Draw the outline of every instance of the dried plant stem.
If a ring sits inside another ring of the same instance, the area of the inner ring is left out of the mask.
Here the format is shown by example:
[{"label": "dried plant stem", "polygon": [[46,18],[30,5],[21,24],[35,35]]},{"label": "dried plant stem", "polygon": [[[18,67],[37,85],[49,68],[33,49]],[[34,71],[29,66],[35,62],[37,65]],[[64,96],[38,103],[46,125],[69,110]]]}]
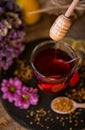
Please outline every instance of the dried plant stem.
[{"label": "dried plant stem", "polygon": [[32,14],[41,13],[50,11],[51,10],[55,8],[53,7],[47,7],[49,8],[45,8],[34,11],[30,11],[27,13]]}]

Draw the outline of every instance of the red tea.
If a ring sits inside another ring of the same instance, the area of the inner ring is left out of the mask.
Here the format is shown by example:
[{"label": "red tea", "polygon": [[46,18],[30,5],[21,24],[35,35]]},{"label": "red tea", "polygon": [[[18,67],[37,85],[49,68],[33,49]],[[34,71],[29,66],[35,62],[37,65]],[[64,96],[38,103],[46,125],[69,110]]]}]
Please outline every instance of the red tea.
[{"label": "red tea", "polygon": [[[54,50],[56,49],[52,48],[48,48],[46,49],[41,51],[37,53],[37,54],[34,59],[34,62],[33,63],[37,71],[41,74],[47,77],[58,79],[68,76],[72,69],[74,65],[74,63],[73,62],[69,64],[69,63],[66,62],[69,61],[73,58],[64,51],[59,49]],[[66,83],[61,83],[63,82],[57,83],[47,83],[44,81],[42,81],[38,78],[39,81],[38,82],[38,84],[39,88],[46,92],[54,92],[54,93],[63,89],[66,87]]]}]

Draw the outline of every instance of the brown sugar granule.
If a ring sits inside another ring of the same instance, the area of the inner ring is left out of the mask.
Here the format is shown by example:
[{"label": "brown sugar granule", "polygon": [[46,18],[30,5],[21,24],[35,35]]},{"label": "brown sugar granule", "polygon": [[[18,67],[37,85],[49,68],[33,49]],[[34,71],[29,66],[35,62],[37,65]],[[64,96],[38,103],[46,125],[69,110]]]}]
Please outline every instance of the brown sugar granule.
[{"label": "brown sugar granule", "polygon": [[52,119],[51,117],[50,121],[54,121],[53,117]]},{"label": "brown sugar granule", "polygon": [[82,122],[84,122],[84,120],[79,120]]},{"label": "brown sugar granule", "polygon": [[59,120],[59,117],[57,115],[56,119]]},{"label": "brown sugar granule", "polygon": [[80,86],[80,89],[77,89],[75,88],[70,91],[70,93],[66,93],[65,95],[70,98],[72,98],[78,102],[82,103],[80,102],[85,101],[85,88],[81,88]]},{"label": "brown sugar granule", "polygon": [[72,119],[71,120],[70,118],[69,123],[72,123]]},{"label": "brown sugar granule", "polygon": [[49,129],[49,126],[47,126],[46,129]]},{"label": "brown sugar granule", "polygon": [[[78,128],[80,123],[84,123],[84,120],[83,119],[79,119],[79,115],[80,115],[82,111],[79,110],[79,109],[76,111],[72,113],[65,115],[67,116],[62,116],[58,115],[60,116],[56,115],[55,119],[54,117],[53,119],[52,112],[48,110],[45,110],[45,108],[41,108],[35,111],[31,110],[32,111],[28,110],[29,119],[31,115],[32,118],[33,116],[33,120],[30,122],[33,122],[29,125],[33,125],[35,122],[36,124],[37,125],[44,129],[50,130],[50,126],[48,126],[48,122],[52,124],[53,123],[57,121],[63,128],[66,128],[68,123],[69,125],[69,130],[73,130],[75,126],[75,129],[77,129],[77,126]],[[44,123],[45,121],[45,125]]]},{"label": "brown sugar granule", "polygon": [[33,123],[34,122],[30,122],[31,126]]},{"label": "brown sugar granule", "polygon": [[31,65],[27,65],[26,66],[25,61],[17,60],[17,67],[14,73],[14,75],[16,75],[18,77],[23,81],[27,81],[31,79],[33,75],[33,71],[31,67],[29,66]]},{"label": "brown sugar granule", "polygon": [[34,112],[32,108],[32,110],[28,110],[28,114],[25,116],[28,118],[32,117],[33,118],[33,122],[32,120],[30,123],[31,126],[33,124],[31,122],[36,123],[37,126],[38,124],[41,128],[45,129],[43,128],[47,129],[51,129],[50,128],[47,123],[47,125],[45,124],[44,126],[44,122],[48,122],[49,121],[50,122],[51,121],[52,123],[53,119],[51,116],[53,115],[51,115],[51,111],[50,110],[46,110],[43,108],[39,108],[41,109],[38,109],[35,111]]},{"label": "brown sugar granule", "polygon": [[65,122],[62,122],[62,126],[65,126]]},{"label": "brown sugar granule", "polygon": [[52,106],[52,108],[61,112],[67,112],[71,110],[72,110],[73,106],[73,105],[72,101],[66,98],[61,97],[58,99],[53,101]]},{"label": "brown sugar granule", "polygon": [[74,126],[78,126],[78,123],[75,123]]},{"label": "brown sugar granule", "polygon": [[30,113],[30,116],[33,116],[34,114],[34,112],[32,110]]},{"label": "brown sugar granule", "polygon": [[26,118],[29,118],[31,116],[27,115],[26,114]]}]

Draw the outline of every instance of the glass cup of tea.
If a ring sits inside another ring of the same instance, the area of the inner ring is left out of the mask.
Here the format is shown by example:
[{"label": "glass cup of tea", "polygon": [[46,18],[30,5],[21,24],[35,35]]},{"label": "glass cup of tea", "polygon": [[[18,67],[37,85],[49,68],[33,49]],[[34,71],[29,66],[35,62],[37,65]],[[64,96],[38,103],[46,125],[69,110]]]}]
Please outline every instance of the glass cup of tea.
[{"label": "glass cup of tea", "polygon": [[80,53],[76,53],[71,47],[70,45],[62,41],[56,42],[52,40],[48,40],[39,44],[33,49],[30,60],[31,61],[31,65],[34,71],[34,74],[37,81],[38,87],[44,92],[49,93],[53,93],[53,94],[65,89],[69,83],[70,80],[75,71],[79,68],[80,64],[81,64],[80,61],[82,62],[82,55],[81,57]]}]

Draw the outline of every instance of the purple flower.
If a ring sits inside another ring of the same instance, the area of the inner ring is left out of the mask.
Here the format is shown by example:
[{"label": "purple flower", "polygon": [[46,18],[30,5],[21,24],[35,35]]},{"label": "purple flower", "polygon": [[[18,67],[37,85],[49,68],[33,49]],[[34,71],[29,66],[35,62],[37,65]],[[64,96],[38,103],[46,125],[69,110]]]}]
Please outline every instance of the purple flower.
[{"label": "purple flower", "polygon": [[13,62],[11,58],[10,59],[8,63],[8,58],[5,62],[5,60],[0,61],[0,67],[4,66],[2,67],[4,68],[2,69],[7,70],[9,67]]},{"label": "purple flower", "polygon": [[19,91],[21,90],[22,83],[19,79],[15,77],[14,79],[12,78],[8,79],[10,80],[3,79],[3,80],[1,84],[1,90],[3,93],[2,98],[4,99],[8,99],[9,102],[13,102],[15,99],[18,92]]},{"label": "purple flower", "polygon": [[13,59],[12,61],[13,57],[11,53],[11,51],[3,49],[4,50],[0,50],[0,67],[3,67],[5,71],[6,70],[7,70],[12,63],[13,61]]},{"label": "purple flower", "polygon": [[14,104],[15,106],[20,108],[21,109],[27,109],[31,106],[29,105],[37,105],[39,98],[37,93],[38,91],[38,89],[30,87],[28,87],[22,84],[22,82],[16,77],[14,78],[10,78],[9,80],[3,79],[2,83],[1,84],[1,91],[3,92],[2,94],[2,98],[4,99],[8,99],[9,102],[13,102],[14,100]]},{"label": "purple flower", "polygon": [[5,29],[5,25],[3,21],[0,21],[0,29],[3,31]]},{"label": "purple flower", "polygon": [[25,47],[25,44],[23,43],[25,34],[25,26],[22,19],[21,14],[21,12],[13,0],[11,1],[9,0],[5,1],[1,0],[0,3],[0,31],[1,29],[0,36],[0,68],[2,68],[4,70],[8,70],[8,68],[12,65],[14,58],[16,58],[21,54]]},{"label": "purple flower", "polygon": [[24,50],[25,47],[24,44],[20,43],[21,42],[16,42],[16,44],[13,49],[12,47],[13,50],[12,53],[13,51],[13,57],[18,57],[20,53]]},{"label": "purple flower", "polygon": [[28,88],[25,86],[23,86],[20,92],[19,91],[17,97],[15,101],[15,106],[16,106],[22,109],[26,109],[30,107],[30,105],[37,105],[38,101],[38,97],[37,92],[38,90],[31,87],[32,88]]}]

